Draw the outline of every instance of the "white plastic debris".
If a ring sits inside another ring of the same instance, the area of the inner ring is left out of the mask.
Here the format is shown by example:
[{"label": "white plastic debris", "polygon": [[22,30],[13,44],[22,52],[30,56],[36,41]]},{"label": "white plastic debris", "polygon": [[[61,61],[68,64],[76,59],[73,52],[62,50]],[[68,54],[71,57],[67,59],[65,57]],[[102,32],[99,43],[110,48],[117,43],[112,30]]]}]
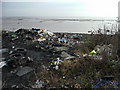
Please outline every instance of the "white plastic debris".
[{"label": "white plastic debris", "polygon": [[65,77],[66,76],[63,76],[63,80]]},{"label": "white plastic debris", "polygon": [[86,57],[87,55],[88,54],[83,54],[83,57]]},{"label": "white plastic debris", "polygon": [[59,68],[59,66],[57,64],[55,67],[55,70],[58,70]]},{"label": "white plastic debris", "polygon": [[57,58],[57,61],[54,62],[54,65],[60,65],[62,62],[63,61],[59,59],[61,58]]},{"label": "white plastic debris", "polygon": [[54,35],[53,32],[51,32],[46,29],[45,28],[44,33],[45,33],[49,35],[49,36],[53,36]]},{"label": "white plastic debris", "polygon": [[16,46],[12,46],[13,50],[15,47]]},{"label": "white plastic debris", "polygon": [[89,53],[93,54],[96,54],[96,51],[94,50]]},{"label": "white plastic debris", "polygon": [[92,57],[92,55],[87,55],[90,57]]},{"label": "white plastic debris", "polygon": [[11,88],[20,88],[16,85],[12,85]]},{"label": "white plastic debris", "polygon": [[14,51],[10,51],[9,54],[12,54],[13,52]]},{"label": "white plastic debris", "polygon": [[45,41],[46,39],[45,38],[41,39],[39,39],[41,38],[37,39],[37,41],[42,42],[40,41]]},{"label": "white plastic debris", "polygon": [[48,35],[51,36],[53,36],[53,33],[49,31],[48,30]]},{"label": "white plastic debris", "polygon": [[44,87],[44,83],[45,84],[43,81],[39,80],[38,80],[34,83],[36,84],[31,87],[36,88],[40,88]]},{"label": "white plastic debris", "polygon": [[1,62],[0,63],[0,68],[1,68],[7,64],[5,63],[7,62],[3,61]]}]

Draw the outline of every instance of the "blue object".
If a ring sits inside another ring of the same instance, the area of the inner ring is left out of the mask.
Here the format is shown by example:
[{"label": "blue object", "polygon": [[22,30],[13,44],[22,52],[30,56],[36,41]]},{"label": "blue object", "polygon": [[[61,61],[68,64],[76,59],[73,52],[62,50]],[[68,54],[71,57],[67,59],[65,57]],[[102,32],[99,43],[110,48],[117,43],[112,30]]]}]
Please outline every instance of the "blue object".
[{"label": "blue object", "polygon": [[37,30],[33,30],[33,32],[37,32]]},{"label": "blue object", "polygon": [[120,87],[118,82],[114,82],[114,86],[115,84],[119,89]]},{"label": "blue object", "polygon": [[97,83],[97,84],[92,87],[93,88],[97,88],[102,84],[108,83],[109,84],[114,84],[114,87],[115,85],[118,89],[119,87],[120,89],[119,84],[118,82],[114,82],[103,80]]},{"label": "blue object", "polygon": [[102,84],[106,82],[107,81],[103,80],[97,83],[97,84],[92,87],[92,88],[96,88],[100,86]]}]

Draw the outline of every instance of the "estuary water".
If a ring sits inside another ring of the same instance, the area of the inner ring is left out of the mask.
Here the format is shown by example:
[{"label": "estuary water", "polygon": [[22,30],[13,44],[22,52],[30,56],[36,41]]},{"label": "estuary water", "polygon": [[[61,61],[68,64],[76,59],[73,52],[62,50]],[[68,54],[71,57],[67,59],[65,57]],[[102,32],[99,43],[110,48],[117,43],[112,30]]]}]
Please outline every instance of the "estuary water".
[{"label": "estuary water", "polygon": [[16,30],[20,28],[24,28],[29,29],[34,28],[47,29],[53,32],[63,32],[80,33],[87,33],[89,31],[94,30],[98,30],[99,28],[103,29],[105,25],[107,29],[108,27],[109,29],[115,27],[113,28],[117,28],[117,23],[118,25],[117,18],[101,18],[103,17],[99,18],[49,18],[33,17],[3,17],[2,20],[2,29],[5,30]]}]

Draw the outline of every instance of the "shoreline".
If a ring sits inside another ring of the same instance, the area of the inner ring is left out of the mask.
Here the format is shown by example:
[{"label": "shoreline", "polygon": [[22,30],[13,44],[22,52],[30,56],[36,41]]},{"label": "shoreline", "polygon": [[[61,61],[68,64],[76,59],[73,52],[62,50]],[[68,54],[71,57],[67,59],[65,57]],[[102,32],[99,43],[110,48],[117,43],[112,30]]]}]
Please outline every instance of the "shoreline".
[{"label": "shoreline", "polygon": [[[93,35],[92,33],[87,33],[75,32],[64,32],[60,31],[62,32],[53,32],[51,33],[60,34],[58,33],[63,34],[75,34],[88,35]],[[2,30],[0,31],[4,31],[7,32],[5,31],[10,32],[15,32],[20,29],[15,29],[17,30]],[[94,33],[94,35],[99,35],[104,35],[104,33],[98,34],[100,33]],[[113,34],[108,33],[110,34],[105,34],[108,35],[115,35],[119,33],[116,32]],[[32,29],[19,28],[21,29],[28,30],[28,31]],[[43,28],[43,30],[44,30],[44,29]]]}]

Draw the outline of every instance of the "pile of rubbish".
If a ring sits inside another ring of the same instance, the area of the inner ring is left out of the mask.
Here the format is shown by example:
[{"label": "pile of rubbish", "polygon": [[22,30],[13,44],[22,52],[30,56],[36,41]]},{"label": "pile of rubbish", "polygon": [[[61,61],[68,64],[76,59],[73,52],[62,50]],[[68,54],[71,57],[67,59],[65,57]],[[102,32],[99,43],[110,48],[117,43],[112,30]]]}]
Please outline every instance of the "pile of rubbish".
[{"label": "pile of rubbish", "polygon": [[[32,29],[28,30],[30,29],[18,29],[20,30],[10,32],[10,31],[3,32],[3,38],[4,36],[3,44],[3,48],[8,48],[7,49],[3,49],[2,52],[2,53],[7,52],[5,53],[9,52],[9,56],[7,56],[6,65],[13,67],[15,67],[23,65],[28,62],[29,62],[33,61],[31,57],[30,59],[30,56],[27,56],[28,50],[34,50],[39,51],[41,50],[47,52],[57,53],[61,53],[61,55],[58,55],[62,58],[63,58],[67,59],[65,60],[75,58],[75,57],[70,55],[65,51],[68,51],[69,47],[69,43],[74,40],[72,40],[68,39],[67,35],[62,35],[64,36],[59,35],[55,35],[54,33],[49,31],[46,29],[41,29],[32,28]],[[10,44],[5,44],[8,42]],[[4,67],[4,64],[3,65]]]},{"label": "pile of rubbish", "polygon": [[[0,68],[8,68],[12,71],[8,72],[16,75],[20,77],[22,77],[26,75],[30,72],[34,72],[36,67],[40,67],[42,66],[37,66],[38,63],[41,63],[45,61],[46,62],[50,64],[46,67],[50,69],[58,70],[64,60],[70,60],[78,57],[68,54],[70,53],[69,50],[70,49],[69,45],[74,45],[70,43],[72,42],[74,38],[73,37],[69,38],[70,36],[66,34],[56,34],[47,30],[48,29],[39,29],[33,28],[31,29],[20,29],[16,31],[4,31],[2,32],[3,42],[3,49],[0,50],[0,52],[3,56],[2,60],[0,62]],[[4,71],[4,73],[7,73],[7,71],[6,72]],[[38,86],[33,86],[36,87],[40,87]],[[42,60],[41,62],[39,61]]]},{"label": "pile of rubbish", "polygon": [[[0,53],[4,57],[0,59],[0,66],[3,70],[3,88],[29,88],[43,88],[48,84],[50,85],[52,81],[46,80],[46,78],[43,73],[50,73],[52,77],[54,72],[58,74],[58,75],[62,75],[58,72],[60,72],[60,70],[64,65],[67,60],[68,63],[73,62],[69,65],[76,65],[78,64],[73,61],[78,61],[78,62],[84,58],[88,57],[93,59],[96,60],[101,60],[103,59],[102,54],[105,53],[109,56],[113,55],[112,54],[112,48],[113,46],[111,44],[107,45],[97,45],[91,52],[87,53],[83,53],[82,50],[76,49],[80,45],[85,43],[85,39],[86,40],[82,34],[78,34],[74,33],[75,34],[67,33],[54,33],[46,29],[41,29],[34,28],[30,29],[20,29],[16,31],[3,31],[3,36],[2,34],[3,39],[2,43],[3,45],[3,49],[0,49]],[[62,77],[64,84],[62,83],[63,84],[59,87],[66,87],[70,86],[65,80],[67,75],[66,73],[66,77],[64,74]],[[68,67],[69,71],[72,72],[77,72],[75,69],[78,67],[77,66],[73,69],[70,68],[72,67]],[[79,83],[75,83],[74,87],[81,87]],[[40,80],[41,76],[41,72],[43,74],[43,78],[41,79]],[[82,53],[80,55],[76,54],[78,53]],[[73,77],[77,77],[75,76],[73,75]],[[39,74],[40,76],[38,79]],[[9,78],[8,79],[8,80],[5,79]]]},{"label": "pile of rubbish", "polygon": [[108,45],[101,45],[103,46],[98,45],[93,49],[95,50],[93,50],[88,54],[83,54],[83,57],[90,56],[88,57],[93,57],[94,59],[101,60],[103,59],[102,55],[105,54],[108,56],[111,56],[113,51],[111,50],[113,50],[113,46],[110,44]]},{"label": "pile of rubbish", "polygon": [[51,62],[50,64],[50,68],[52,68],[56,70],[58,70],[61,64],[62,64],[62,60],[59,59],[61,58],[57,58],[57,60]]},{"label": "pile of rubbish", "polygon": [[9,55],[6,60],[5,58],[1,63],[0,67],[2,68],[3,66],[7,66],[14,67],[14,68],[22,65],[26,65],[25,64],[33,61],[30,57],[26,55],[27,51],[26,49],[22,48],[17,48],[13,49],[13,50],[9,52]]}]

